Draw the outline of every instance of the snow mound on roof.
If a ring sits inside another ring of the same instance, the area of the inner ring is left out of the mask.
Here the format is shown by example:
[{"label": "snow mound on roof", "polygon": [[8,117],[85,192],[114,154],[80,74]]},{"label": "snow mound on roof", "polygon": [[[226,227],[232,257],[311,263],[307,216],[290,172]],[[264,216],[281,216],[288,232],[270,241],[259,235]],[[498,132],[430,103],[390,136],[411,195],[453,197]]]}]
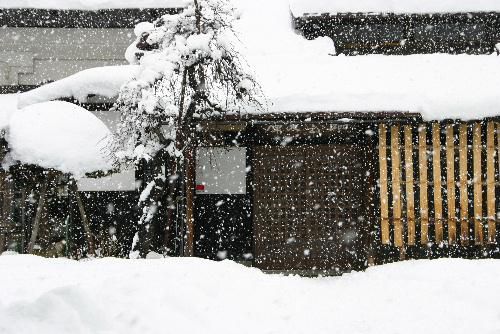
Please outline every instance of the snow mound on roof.
[{"label": "snow mound on roof", "polygon": [[446,13],[469,12],[481,12],[500,11],[500,1],[496,0],[290,0],[290,8],[295,16],[301,16],[305,14],[336,13]]},{"label": "snow mound on roof", "polygon": [[403,56],[387,56],[377,55],[350,57],[329,55],[335,51],[331,38],[322,38],[309,42],[293,30],[288,0],[254,0],[250,1],[240,0],[239,4],[243,14],[237,25],[247,58],[271,103],[269,112],[300,112],[311,111],[345,112],[396,111],[421,113],[425,120],[439,120],[449,118],[468,120],[500,115],[500,57],[493,55],[479,56],[438,54]]},{"label": "snow mound on roof", "polygon": [[71,103],[59,101],[53,101],[30,105],[17,111],[11,116],[7,140],[11,149],[11,158],[27,164],[34,164],[47,168],[53,168],[66,173],[71,173],[78,178],[89,172],[112,169],[105,153],[105,148],[110,137],[110,131],[98,118],[85,109]]},{"label": "snow mound on roof", "polygon": [[108,9],[131,8],[173,8],[184,7],[188,0],[118,0],[0,0],[0,8],[27,8],[50,9],[74,9],[87,10]]},{"label": "snow mound on roof", "polygon": [[124,334],[153,333],[254,334],[258,333],[315,334],[340,333],[387,334],[500,333],[500,286],[500,260],[467,260],[453,259],[409,261],[370,268],[365,272],[329,278],[305,278],[264,274],[255,269],[242,266],[229,261],[215,262],[194,258],[175,258],[144,260],[123,260],[111,258],[78,262],[65,259],[45,259],[26,255],[0,256],[0,291],[0,328],[3,334],[32,333],[93,333]]},{"label": "snow mound on roof", "polygon": [[70,98],[72,97],[84,103],[89,95],[97,95],[112,98],[117,96],[122,84],[132,79],[136,73],[138,67],[134,65],[124,65],[120,66],[108,66],[92,68],[84,70],[65,78],[42,86],[19,95],[19,107],[22,108],[28,105],[63,98]]}]

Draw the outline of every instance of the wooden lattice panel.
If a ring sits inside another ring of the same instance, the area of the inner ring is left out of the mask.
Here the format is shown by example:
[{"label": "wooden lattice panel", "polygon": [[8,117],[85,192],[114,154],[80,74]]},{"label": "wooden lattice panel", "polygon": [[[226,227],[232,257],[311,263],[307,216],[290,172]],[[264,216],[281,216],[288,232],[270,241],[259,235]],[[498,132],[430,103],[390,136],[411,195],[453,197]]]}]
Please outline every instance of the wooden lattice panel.
[{"label": "wooden lattice panel", "polygon": [[[391,244],[401,248],[418,244],[426,246],[437,245],[441,247],[459,244],[463,246],[474,245],[498,244],[496,222],[500,212],[496,194],[500,189],[500,161],[497,156],[500,151],[500,142],[498,134],[498,125],[491,121],[480,122],[452,124],[435,123],[404,126],[404,131],[397,125],[380,125],[379,130],[380,222],[380,237],[382,244]],[[402,176],[406,180],[404,188],[400,186]],[[391,171],[389,174],[387,161],[391,161]],[[403,147],[399,144],[402,137],[405,143]],[[414,198],[420,198],[416,208]],[[401,158],[401,154],[405,156],[404,165]],[[400,230],[404,231],[402,239]]]}]

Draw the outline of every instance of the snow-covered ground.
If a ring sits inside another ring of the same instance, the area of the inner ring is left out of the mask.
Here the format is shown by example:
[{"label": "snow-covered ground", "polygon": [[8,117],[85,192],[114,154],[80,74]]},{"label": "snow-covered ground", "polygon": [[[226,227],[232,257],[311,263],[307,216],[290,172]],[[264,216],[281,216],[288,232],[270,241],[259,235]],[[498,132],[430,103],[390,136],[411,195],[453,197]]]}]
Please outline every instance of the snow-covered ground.
[{"label": "snow-covered ground", "polygon": [[0,333],[46,334],[71,333],[177,333],[202,334],[218,333],[315,333],[403,333],[407,334],[458,333],[500,334],[500,260],[481,260],[473,261],[453,259],[411,261],[370,268],[365,272],[329,278],[303,278],[264,274],[256,269],[248,268],[229,261],[215,262],[193,258],[177,258],[146,260],[103,259],[81,262],[62,259],[47,259],[23,255],[0,255]]}]

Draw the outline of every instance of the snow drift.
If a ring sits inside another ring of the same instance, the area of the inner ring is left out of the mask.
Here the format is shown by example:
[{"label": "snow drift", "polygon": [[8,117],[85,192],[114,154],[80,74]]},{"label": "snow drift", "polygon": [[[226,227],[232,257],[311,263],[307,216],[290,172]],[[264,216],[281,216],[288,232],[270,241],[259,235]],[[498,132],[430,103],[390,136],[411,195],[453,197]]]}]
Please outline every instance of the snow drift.
[{"label": "snow drift", "polygon": [[193,258],[175,258],[151,260],[136,260],[104,259],[80,262],[63,259],[45,259],[32,256],[0,256],[0,333],[52,333],[128,334],[133,333],[202,333],[206,334],[263,333],[339,333],[389,334],[396,333],[416,334],[469,333],[491,334],[500,332],[500,287],[497,282],[500,272],[500,260],[479,260],[475,261],[452,259],[411,261],[370,268],[365,273],[354,273],[335,278],[305,278],[271,275],[227,261],[215,262]]}]

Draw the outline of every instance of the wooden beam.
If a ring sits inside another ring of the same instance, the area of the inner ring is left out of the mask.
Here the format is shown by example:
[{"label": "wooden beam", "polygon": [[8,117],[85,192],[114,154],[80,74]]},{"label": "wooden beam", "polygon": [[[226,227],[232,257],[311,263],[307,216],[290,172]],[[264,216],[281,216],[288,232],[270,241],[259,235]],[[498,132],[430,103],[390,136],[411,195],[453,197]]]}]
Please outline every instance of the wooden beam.
[{"label": "wooden beam", "polygon": [[419,192],[421,224],[421,244],[427,245],[429,241],[428,232],[429,217],[428,204],[428,186],[427,155],[426,128],[424,125],[420,125],[418,130],[419,142],[419,178],[420,192]]},{"label": "wooden beam", "polygon": [[479,245],[483,245],[483,227],[482,220],[483,216],[482,195],[482,181],[481,160],[482,156],[481,151],[482,151],[481,134],[481,124],[476,122],[473,126],[473,168],[474,176],[473,180],[474,198],[474,232],[475,244]]},{"label": "wooden beam", "polygon": [[27,254],[33,254],[34,249],[37,239],[40,227],[40,224],[43,210],[45,206],[45,202],[47,189],[49,180],[48,181],[49,176],[47,175],[41,186],[40,191],[39,199],[36,212],[31,235],[30,240],[27,247]]},{"label": "wooden beam", "polygon": [[495,124],[492,122],[488,122],[487,127],[487,131],[486,135],[487,139],[487,162],[486,166],[487,170],[487,206],[488,228],[488,243],[496,243],[496,225],[495,220],[496,216],[495,199]]},{"label": "wooden beam", "polygon": [[72,185],[72,192],[74,193],[77,203],[82,221],[82,224],[84,228],[85,236],[87,240],[88,250],[89,255],[95,255],[95,247],[93,234],[92,234],[89,221],[85,211],[85,207],[79,191],[78,190],[76,181],[72,180],[74,181],[70,181]]},{"label": "wooden beam", "polygon": [[467,155],[468,157],[467,136],[467,124],[461,124],[459,128],[459,177],[460,199],[460,208],[461,234],[461,245],[468,245],[469,241],[468,202],[468,193],[467,189],[468,177]]},{"label": "wooden beam", "polygon": [[401,158],[399,136],[399,126],[391,126],[391,144],[392,180],[392,195],[394,230],[394,242],[396,247],[403,247],[402,220],[401,176]]},{"label": "wooden beam", "polygon": [[453,129],[453,125],[446,125],[446,150],[447,172],[447,193],[448,215],[448,241],[450,245],[456,244],[456,208],[455,201],[456,203],[455,186],[455,170],[454,166],[455,158],[455,150]]},{"label": "wooden beam", "polygon": [[184,253],[185,256],[194,256],[194,203],[195,179],[195,168],[194,153],[192,148],[188,148],[185,153],[186,196],[186,241]]},{"label": "wooden beam", "polygon": [[434,193],[434,201],[435,223],[435,241],[438,245],[443,242],[443,221],[442,196],[441,163],[441,156],[440,127],[438,123],[434,123],[432,126],[433,155],[433,171]]},{"label": "wooden beam", "polygon": [[389,227],[389,219],[388,196],[388,188],[387,155],[387,129],[386,125],[382,124],[379,127],[379,157],[380,179],[380,187],[381,219],[381,240],[382,244],[386,245],[390,244]]},{"label": "wooden beam", "polygon": [[408,245],[415,245],[416,241],[415,218],[414,190],[414,182],[413,153],[413,144],[412,131],[411,126],[407,125],[404,128],[405,152],[405,180],[406,200],[407,206],[408,232]]}]

